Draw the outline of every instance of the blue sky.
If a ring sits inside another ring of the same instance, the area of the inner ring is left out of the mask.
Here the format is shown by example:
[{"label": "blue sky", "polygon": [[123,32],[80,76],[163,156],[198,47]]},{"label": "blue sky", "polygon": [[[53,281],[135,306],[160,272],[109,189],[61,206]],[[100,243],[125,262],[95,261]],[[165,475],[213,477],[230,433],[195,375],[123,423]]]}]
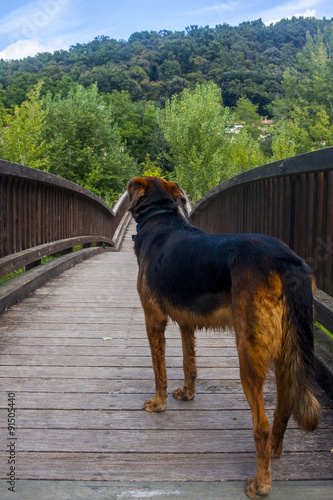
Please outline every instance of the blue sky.
[{"label": "blue sky", "polygon": [[87,43],[102,34],[117,39],[126,39],[136,31],[152,30],[157,31],[164,29],[175,31],[182,30],[188,25],[210,26],[225,23],[235,26],[244,21],[249,21],[261,18],[267,25],[284,17],[301,16],[333,19],[333,0],[327,0],[155,0],[33,0],[29,1],[11,0],[7,2],[2,1],[0,9],[0,58],[9,59],[21,58],[41,52],[65,49],[77,43]]}]

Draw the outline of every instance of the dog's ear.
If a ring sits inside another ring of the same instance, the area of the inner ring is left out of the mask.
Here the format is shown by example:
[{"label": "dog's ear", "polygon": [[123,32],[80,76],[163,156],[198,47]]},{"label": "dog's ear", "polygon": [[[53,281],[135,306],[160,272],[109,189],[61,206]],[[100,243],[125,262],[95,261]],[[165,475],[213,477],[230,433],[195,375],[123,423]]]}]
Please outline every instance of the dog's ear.
[{"label": "dog's ear", "polygon": [[131,211],[137,204],[139,200],[145,193],[147,188],[147,184],[143,178],[139,177],[133,177],[129,182],[127,187],[130,203],[128,210]]},{"label": "dog's ear", "polygon": [[181,200],[183,204],[186,204],[186,197],[183,191],[176,182],[170,181],[172,182],[166,182],[166,189],[171,196],[172,196],[174,200],[178,200],[179,199]]}]

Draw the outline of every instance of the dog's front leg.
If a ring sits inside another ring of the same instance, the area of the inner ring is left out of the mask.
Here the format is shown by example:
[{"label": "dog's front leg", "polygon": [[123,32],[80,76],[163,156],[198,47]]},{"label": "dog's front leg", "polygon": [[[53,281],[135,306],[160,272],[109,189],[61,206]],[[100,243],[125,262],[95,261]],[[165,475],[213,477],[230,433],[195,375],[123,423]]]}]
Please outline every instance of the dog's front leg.
[{"label": "dog's front leg", "polygon": [[196,362],[195,347],[195,342],[194,329],[188,326],[179,325],[182,338],[183,359],[184,379],[184,384],[183,388],[179,388],[173,391],[173,395],[176,399],[185,401],[192,400],[195,396],[195,385],[197,374]]},{"label": "dog's front leg", "polygon": [[150,346],[154,372],[155,376],[155,398],[152,398],[145,401],[143,409],[150,412],[161,412],[165,409],[167,400],[167,379],[165,357],[165,336],[164,334],[167,322],[165,317],[160,314],[156,315],[146,313],[145,317],[146,321],[146,328]]}]

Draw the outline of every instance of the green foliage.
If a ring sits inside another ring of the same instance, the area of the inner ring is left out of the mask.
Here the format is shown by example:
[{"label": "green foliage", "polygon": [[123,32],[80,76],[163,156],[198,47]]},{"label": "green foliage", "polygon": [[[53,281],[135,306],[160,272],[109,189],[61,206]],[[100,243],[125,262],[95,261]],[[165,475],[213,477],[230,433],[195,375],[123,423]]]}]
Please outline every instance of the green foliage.
[{"label": "green foliage", "polygon": [[280,120],[274,128],[272,140],[272,155],[271,160],[274,161],[293,156],[297,153],[297,147],[295,143],[295,139],[297,139],[297,135],[301,132],[297,126],[291,122],[286,120]]},{"label": "green foliage", "polygon": [[316,325],[322,330],[330,337],[333,339],[333,334],[330,332],[322,325],[318,322],[316,322]]},{"label": "green foliage", "polygon": [[170,147],[164,135],[163,131],[159,124],[152,134],[149,139],[149,149],[151,157],[155,159],[159,168],[163,171],[171,175],[174,167],[171,161]]},{"label": "green foliage", "polygon": [[246,131],[250,134],[253,139],[258,139],[261,133],[261,118],[258,112],[258,105],[252,103],[247,97],[242,97],[237,100],[235,111],[235,118],[238,123],[243,123]]},{"label": "green foliage", "polygon": [[8,281],[25,272],[25,268],[20,268],[17,270],[15,270],[5,275],[0,278],[0,286],[7,282]]},{"label": "green foliage", "polygon": [[333,145],[333,127],[329,122],[329,118],[325,110],[319,106],[312,105],[310,110],[310,106],[299,107],[296,105],[291,113],[292,118],[288,120],[284,119],[278,120],[272,130],[272,160],[276,160],[326,147]]},{"label": "green foliage", "polygon": [[[273,160],[333,145],[333,69],[331,56],[328,51],[333,45],[333,34],[332,27],[324,30],[324,34],[318,33],[313,39],[308,32],[305,46],[297,56],[297,66],[284,72],[282,85],[285,92],[285,96],[274,101],[273,109],[277,122],[272,132],[272,140]],[[323,43],[326,38],[327,46]]]},{"label": "green foliage", "polygon": [[125,189],[127,181],[136,171],[136,166],[134,160],[130,158],[121,139],[117,126],[114,122],[111,106],[106,104],[99,92],[96,84],[86,89],[80,85],[70,91],[67,97],[62,97],[58,93],[53,99],[49,93],[45,100],[45,124],[43,136],[49,145],[49,171],[79,184],[91,190],[108,202],[112,201],[121,192]]},{"label": "green foliage", "polygon": [[177,181],[191,196],[195,202],[206,192],[228,176],[229,166],[225,156],[226,145],[229,141],[227,133],[232,124],[230,109],[223,107],[220,90],[215,84],[211,83],[206,85],[197,85],[194,92],[187,89],[167,102],[164,110],[158,113],[159,123],[170,146],[171,160],[174,166],[174,173]]},{"label": "green foliage", "polygon": [[283,76],[283,87],[285,94],[285,99],[291,112],[298,104],[319,107],[325,110],[331,121],[333,120],[333,84],[332,86],[333,70],[332,61],[327,49],[333,46],[333,32],[332,25],[330,30],[325,30],[324,33],[327,39],[327,47],[324,45],[323,36],[320,32],[314,38],[307,32],[306,43],[302,51],[296,57],[297,63],[294,68],[288,68]]},{"label": "green foliage", "polygon": [[[266,27],[261,20],[241,24],[236,27],[221,24],[214,28],[193,26],[177,32],[168,31],[135,33],[126,41],[118,41],[105,36],[51,54],[45,53],[18,61],[0,61],[0,115],[3,126],[0,136],[0,155],[5,159],[45,169],[81,184],[110,202],[124,189],[129,178],[141,170],[146,175],[165,175],[178,181],[196,201],[212,187],[231,176],[266,162],[333,145],[333,21],[293,18]],[[274,125],[263,129],[262,116],[274,117]],[[235,121],[244,127],[236,133],[233,128]]]},{"label": "green foliage", "polygon": [[221,182],[248,169],[263,164],[265,159],[261,151],[259,142],[254,140],[245,128],[237,133],[232,129],[234,118],[229,109],[223,106],[219,88],[212,83],[197,85],[194,91],[186,89],[166,103],[166,108],[158,113],[159,122],[170,148],[170,160],[174,168],[173,174],[177,181],[190,195],[193,201],[197,201],[206,192]]},{"label": "green foliage", "polygon": [[[0,61],[0,82],[5,90],[4,103],[5,108],[9,108],[16,105],[18,106],[27,99],[29,91],[31,91],[39,81],[43,79],[41,72],[38,76],[32,68],[27,71],[17,70],[13,68],[13,65]],[[9,72],[10,77],[7,76]]]},{"label": "green foliage", "polygon": [[142,169],[142,176],[147,177],[159,177],[164,179],[166,177],[165,176],[162,169],[158,165],[158,158],[154,161],[152,161],[149,154],[147,154],[145,161],[140,164],[140,165]]},{"label": "green foliage", "polygon": [[3,89],[1,83],[0,86],[0,120],[1,124],[4,120],[5,114],[5,108],[4,104],[5,98],[5,92]]},{"label": "green foliage", "polygon": [[127,41],[118,41],[105,36],[98,37],[89,43],[73,45],[69,50],[59,50],[52,54],[44,53],[18,61],[0,61],[0,81],[6,93],[4,105],[7,109],[13,104],[19,105],[26,99],[28,91],[42,78],[45,82],[45,89],[50,91],[52,95],[69,93],[69,82],[79,83],[87,87],[97,82],[99,92],[111,94],[113,90],[129,92],[133,100],[160,101],[182,91],[189,84],[193,89],[195,84],[213,81],[222,89],[224,105],[234,108],[237,101],[242,95],[258,106],[259,114],[265,116],[267,105],[279,95],[283,95],[281,84],[282,75],[286,68],[295,66],[295,57],[305,44],[307,30],[313,37],[319,30],[323,35],[323,43],[327,45],[332,22],[325,20],[294,18],[290,20],[285,19],[271,26],[265,26],[261,20],[243,23],[238,26],[218,25],[214,28],[193,26],[181,31],[170,31],[134,33]]},{"label": "green foliage", "polygon": [[0,154],[2,158],[20,164],[47,170],[48,166],[48,156],[49,146],[47,142],[42,139],[42,132],[45,121],[45,111],[42,107],[42,102],[40,98],[41,87],[43,82],[39,82],[28,94],[28,98],[19,106],[14,106],[12,112],[3,115],[4,125],[1,136]]},{"label": "green foliage", "polygon": [[138,171],[137,163],[129,156],[122,140],[111,109],[97,90],[96,84],[86,89],[79,85],[72,87],[64,98],[59,92],[53,98],[50,92],[44,98],[40,97],[43,82],[39,82],[28,94],[28,99],[19,106],[14,106],[13,112],[3,114],[5,122],[2,130],[0,150],[1,157],[7,160],[46,170],[84,186],[97,194],[111,204],[126,187],[128,179]]},{"label": "green foliage", "polygon": [[178,76],[177,76],[171,80],[168,84],[167,89],[167,97],[170,98],[174,95],[179,93],[183,91],[185,88],[189,88],[190,86],[189,82],[185,79]]},{"label": "green foliage", "polygon": [[236,133],[232,134],[228,150],[228,161],[231,167],[228,176],[235,175],[266,163],[266,159],[261,149],[259,140],[254,140],[245,128]]},{"label": "green foliage", "polygon": [[158,126],[156,117],[155,106],[149,102],[134,102],[131,97],[129,91],[113,91],[110,97],[111,107],[122,138],[125,142],[130,152],[137,160],[140,163],[144,161],[147,154],[151,153],[150,144],[151,138]]},{"label": "green foliage", "polygon": [[131,151],[133,153],[141,137],[140,127],[142,118],[142,110],[135,104],[134,104],[128,91],[121,91],[121,92],[114,90],[110,96],[110,101],[115,120],[118,126],[119,132]]}]

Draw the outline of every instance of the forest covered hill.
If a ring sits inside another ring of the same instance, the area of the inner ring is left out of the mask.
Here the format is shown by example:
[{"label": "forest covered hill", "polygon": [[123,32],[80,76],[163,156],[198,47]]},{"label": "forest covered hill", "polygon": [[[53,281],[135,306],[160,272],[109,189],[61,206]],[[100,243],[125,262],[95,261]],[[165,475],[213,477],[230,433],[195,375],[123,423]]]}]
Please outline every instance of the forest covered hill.
[{"label": "forest covered hill", "polygon": [[225,24],[214,28],[191,26],[183,31],[136,32],[127,41],[101,36],[85,44],[77,44],[69,49],[40,54],[20,60],[0,61],[0,158],[42,169],[76,182],[91,190],[110,203],[124,190],[130,177],[135,174],[166,176],[179,182],[196,201],[207,191],[225,179],[256,166],[298,154],[333,145],[333,21],[310,18],[291,18],[266,27],[261,20],[243,23],[235,28]]},{"label": "forest covered hill", "polygon": [[214,28],[191,26],[182,31],[139,32],[132,34],[127,41],[111,39],[107,35],[97,37],[92,41],[85,44],[77,44],[68,50],[59,50],[52,53],[43,53],[20,60],[0,61],[0,84],[2,88],[0,99],[6,109],[25,100],[28,92],[42,78],[44,82],[42,93],[50,91],[54,95],[59,92],[66,94],[71,86],[71,82],[77,82],[86,87],[96,82],[100,93],[127,90],[134,101],[151,101],[160,102],[187,87],[194,87],[196,83],[213,81],[221,88],[224,106],[234,107],[242,95],[258,106],[259,114],[269,116],[271,111],[267,107],[275,97],[283,94],[281,83],[284,70],[295,65],[295,56],[305,46],[307,32],[314,36],[332,24],[332,21],[312,18],[292,18],[267,26],[260,20],[243,23],[234,28],[226,24],[218,25]]}]

